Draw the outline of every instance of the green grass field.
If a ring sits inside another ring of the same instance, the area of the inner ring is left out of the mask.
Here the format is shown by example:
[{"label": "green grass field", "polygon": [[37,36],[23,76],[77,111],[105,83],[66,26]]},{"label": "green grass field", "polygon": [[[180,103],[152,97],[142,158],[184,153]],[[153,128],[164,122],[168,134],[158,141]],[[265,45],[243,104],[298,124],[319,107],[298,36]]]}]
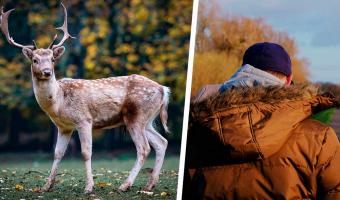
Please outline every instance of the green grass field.
[{"label": "green grass field", "polygon": [[83,194],[85,183],[85,171],[83,162],[80,156],[73,158],[67,157],[61,162],[54,187],[50,192],[43,193],[35,192],[38,188],[42,187],[47,177],[52,164],[53,155],[39,154],[0,154],[0,199],[52,199],[141,199],[176,199],[176,195],[178,175],[179,156],[171,155],[166,158],[159,182],[156,187],[152,190],[153,194],[145,194],[140,192],[146,183],[151,169],[153,166],[154,157],[150,156],[147,160],[135,183],[131,189],[126,192],[120,192],[117,189],[127,176],[135,161],[134,153],[123,154],[113,158],[109,156],[97,156],[94,154],[92,162],[95,185],[93,194],[87,195]]},{"label": "green grass field", "polygon": [[328,109],[318,113],[314,115],[313,114],[313,119],[315,119],[329,125],[330,124],[331,124],[333,117],[334,114],[336,109],[334,108],[330,108],[332,109]]}]

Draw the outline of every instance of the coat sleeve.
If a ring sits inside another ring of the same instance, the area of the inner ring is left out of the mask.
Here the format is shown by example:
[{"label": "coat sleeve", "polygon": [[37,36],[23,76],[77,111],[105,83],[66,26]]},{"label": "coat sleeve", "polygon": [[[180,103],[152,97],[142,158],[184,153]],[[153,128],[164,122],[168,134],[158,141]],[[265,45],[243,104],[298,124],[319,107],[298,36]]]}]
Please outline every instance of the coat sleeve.
[{"label": "coat sleeve", "polygon": [[340,199],[340,146],[339,141],[336,134],[332,128],[329,128],[326,132],[325,136],[322,142],[322,147],[320,153],[318,157],[317,165],[318,175],[317,179],[318,183],[318,187],[317,196],[321,199],[327,199],[331,200]]}]

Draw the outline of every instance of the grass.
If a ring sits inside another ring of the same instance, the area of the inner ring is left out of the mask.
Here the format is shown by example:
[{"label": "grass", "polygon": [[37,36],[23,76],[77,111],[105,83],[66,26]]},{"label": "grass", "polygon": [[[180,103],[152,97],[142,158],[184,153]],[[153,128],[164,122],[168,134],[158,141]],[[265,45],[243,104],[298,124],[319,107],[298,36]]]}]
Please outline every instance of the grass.
[{"label": "grass", "polygon": [[53,188],[50,192],[43,193],[35,192],[38,188],[42,187],[47,177],[52,164],[52,155],[40,154],[2,154],[0,157],[0,199],[95,199],[175,199],[177,187],[179,156],[170,156],[166,157],[160,179],[156,187],[152,190],[153,194],[151,195],[139,193],[145,185],[153,165],[154,158],[149,158],[146,162],[144,166],[131,189],[126,192],[120,192],[117,189],[127,176],[134,163],[135,159],[131,154],[124,154],[117,158],[111,158],[107,156],[94,156],[92,162],[95,185],[93,194],[88,195],[82,194],[85,187],[85,174],[84,165],[80,156],[76,158],[66,158],[61,162],[55,184]]},{"label": "grass", "polygon": [[333,116],[335,112],[335,108],[330,108],[332,109],[328,109],[318,113],[314,115],[313,114],[313,119],[315,119],[329,125],[331,124]]}]

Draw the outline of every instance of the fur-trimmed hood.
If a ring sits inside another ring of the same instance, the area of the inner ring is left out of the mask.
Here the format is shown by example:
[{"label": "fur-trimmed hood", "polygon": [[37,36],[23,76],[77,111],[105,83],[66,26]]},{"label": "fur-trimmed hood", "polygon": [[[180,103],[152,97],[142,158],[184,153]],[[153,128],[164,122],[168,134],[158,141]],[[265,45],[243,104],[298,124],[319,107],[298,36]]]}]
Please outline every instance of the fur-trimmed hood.
[{"label": "fur-trimmed hood", "polygon": [[328,94],[324,95],[319,94],[317,87],[310,85],[296,85],[288,87],[283,87],[279,86],[267,87],[260,86],[252,88],[239,88],[227,90],[225,92],[216,94],[202,101],[191,104],[190,117],[190,127],[195,126],[210,130],[224,146],[228,147],[228,153],[230,158],[241,159],[261,159],[269,157],[277,152],[284,145],[293,129],[297,128],[300,123],[311,116],[315,112],[339,105],[339,101],[333,96]]}]

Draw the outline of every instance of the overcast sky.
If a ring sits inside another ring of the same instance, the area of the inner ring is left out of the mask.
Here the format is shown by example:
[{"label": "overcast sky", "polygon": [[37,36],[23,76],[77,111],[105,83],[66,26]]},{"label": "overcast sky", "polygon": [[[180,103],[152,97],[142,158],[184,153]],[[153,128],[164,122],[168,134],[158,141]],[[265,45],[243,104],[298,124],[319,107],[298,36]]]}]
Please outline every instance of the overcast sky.
[{"label": "overcast sky", "polygon": [[222,13],[228,13],[232,15],[238,15],[256,18],[261,17],[269,24],[273,26],[274,30],[287,32],[296,41],[299,51],[299,57],[304,57],[308,59],[310,63],[311,81],[327,81],[335,83],[340,83],[340,0],[330,0],[326,1],[318,0],[261,0],[257,1],[251,0],[216,0]]}]

